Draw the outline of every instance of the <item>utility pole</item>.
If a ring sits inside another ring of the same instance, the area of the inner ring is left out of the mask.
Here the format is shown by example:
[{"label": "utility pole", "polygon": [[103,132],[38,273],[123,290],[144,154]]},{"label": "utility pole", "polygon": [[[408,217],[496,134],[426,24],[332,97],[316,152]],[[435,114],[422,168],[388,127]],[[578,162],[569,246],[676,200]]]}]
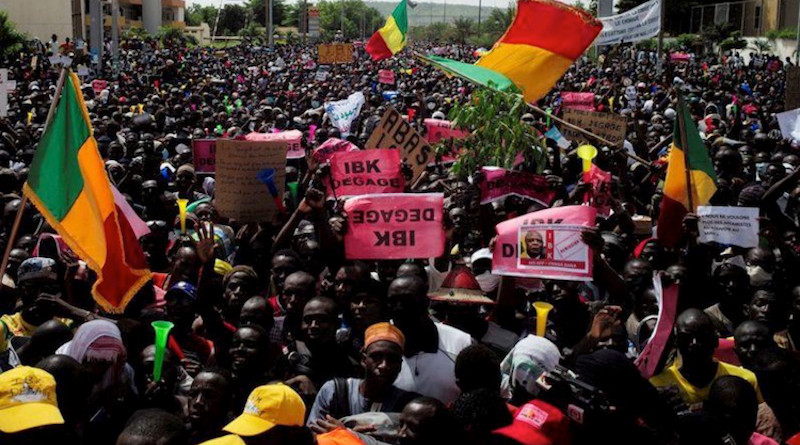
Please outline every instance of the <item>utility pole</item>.
[{"label": "utility pole", "polygon": [[482,0],[479,0],[478,20],[478,36],[480,36],[481,32],[481,16],[482,4]]},{"label": "utility pole", "polygon": [[273,0],[267,0],[266,5],[267,10],[266,14],[268,25],[267,24],[268,40],[268,44],[271,49],[274,45],[273,18]]},{"label": "utility pole", "polygon": [[657,53],[656,70],[659,77],[662,73],[663,69],[662,55],[663,45],[663,41],[665,10],[664,0],[658,0],[659,4],[660,11],[659,12],[660,16],[660,20],[659,31],[657,42]]},{"label": "utility pole", "polygon": [[344,9],[345,5],[344,0],[341,0],[340,5],[341,3],[340,18],[340,30],[342,37],[343,41],[344,39],[344,16],[345,18]]},{"label": "utility pole", "polygon": [[103,18],[101,0],[90,0],[89,8],[90,16],[90,53],[92,57],[92,61],[96,66],[97,73],[102,70],[103,42]]},{"label": "utility pole", "polygon": [[113,70],[115,75],[119,73],[119,9],[118,0],[111,0],[110,4],[112,9],[111,38],[112,36],[112,62]]},{"label": "utility pole", "polygon": [[445,24],[447,23],[446,12],[446,0],[444,0],[443,7],[443,20]]},{"label": "utility pole", "polygon": [[795,55],[795,66],[800,66],[800,4],[798,4],[798,14],[797,33]]}]

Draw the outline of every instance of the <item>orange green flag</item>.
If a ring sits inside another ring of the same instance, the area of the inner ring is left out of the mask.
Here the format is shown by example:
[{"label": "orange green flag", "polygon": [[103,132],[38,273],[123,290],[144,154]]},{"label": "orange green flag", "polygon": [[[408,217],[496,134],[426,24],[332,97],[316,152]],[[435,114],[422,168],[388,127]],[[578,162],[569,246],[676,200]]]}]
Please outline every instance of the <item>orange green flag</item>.
[{"label": "orange green flag", "polygon": [[[526,102],[530,103],[538,100],[548,93],[574,62],[592,43],[603,27],[602,23],[581,9],[553,0],[518,0],[515,18],[503,36],[494,44],[493,48],[479,59],[474,66],[486,69],[476,73],[474,68],[462,76],[481,84],[479,78],[490,78],[487,70],[506,77],[520,89]],[[463,67],[454,61],[428,56],[425,58],[449,73],[462,75]]]},{"label": "orange green flag", "polygon": [[382,60],[391,57],[402,49],[406,45],[407,41],[408,22],[407,15],[407,0],[402,0],[396,7],[388,18],[385,25],[373,34],[366,46],[366,50],[371,56],[374,61]]},{"label": "orange green flag", "polygon": [[95,140],[77,75],[69,71],[66,77],[56,110],[39,144],[31,166],[28,179],[23,189],[25,194],[75,253],[98,274],[92,291],[94,299],[105,311],[122,312],[135,293],[149,280],[151,275],[135,232],[123,211],[118,207]]},{"label": "orange green flag", "polygon": [[674,246],[681,239],[683,232],[682,227],[683,219],[688,212],[695,212],[698,206],[707,205],[716,191],[716,176],[712,161],[695,125],[691,115],[679,96],[678,118],[675,123],[673,140],[669,153],[667,170],[657,227],[657,237],[664,246]]}]

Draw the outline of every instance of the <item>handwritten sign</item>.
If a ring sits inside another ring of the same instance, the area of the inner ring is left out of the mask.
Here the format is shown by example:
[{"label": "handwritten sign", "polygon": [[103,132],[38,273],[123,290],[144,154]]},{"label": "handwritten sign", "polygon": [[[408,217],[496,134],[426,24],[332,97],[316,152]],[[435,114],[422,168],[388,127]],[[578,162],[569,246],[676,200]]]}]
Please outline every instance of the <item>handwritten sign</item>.
[{"label": "handwritten sign", "polygon": [[384,114],[379,125],[375,129],[367,142],[366,148],[396,148],[400,150],[404,159],[410,164],[413,172],[412,180],[416,180],[426,168],[427,164],[433,160],[434,154],[431,148],[413,127],[403,119],[399,112],[390,106]]},{"label": "handwritten sign", "polygon": [[358,151],[360,149],[356,146],[348,141],[335,138],[330,138],[314,150],[313,150],[312,155],[315,161],[319,164],[329,161],[335,153]]},{"label": "handwritten sign", "polygon": [[215,173],[216,148],[216,139],[196,139],[192,141],[193,161],[197,173]]},{"label": "handwritten sign", "polygon": [[[616,114],[572,109],[565,109],[563,113],[563,119],[569,123],[588,130],[612,142],[617,146],[621,146],[626,134],[627,128],[627,118]],[[595,143],[596,141],[587,139],[585,135],[566,126],[562,126],[561,132],[567,139]]]},{"label": "handwritten sign", "polygon": [[439,257],[444,251],[445,237],[443,225],[443,194],[395,194],[365,195],[349,199],[345,203],[345,210],[348,216],[348,228],[344,238],[346,259],[398,259]]},{"label": "handwritten sign", "polygon": [[318,45],[318,50],[319,56],[318,60],[319,64],[326,64],[349,63],[353,61],[353,45],[349,43],[338,43],[334,44],[324,44]]},{"label": "handwritten sign", "polygon": [[286,142],[287,152],[286,158],[291,159],[297,159],[305,157],[305,151],[302,145],[302,132],[298,130],[291,130],[275,133],[264,133],[252,132],[246,135],[244,139],[251,141],[271,141]]},{"label": "handwritten sign", "polygon": [[522,171],[507,170],[497,167],[482,167],[484,180],[480,182],[481,204],[485,204],[513,195],[531,199],[545,206],[549,206],[555,196],[555,191],[550,189],[544,176]]},{"label": "handwritten sign", "polygon": [[561,95],[562,106],[567,109],[575,109],[589,111],[594,111],[595,109],[594,104],[595,94],[590,92],[562,92]]},{"label": "handwritten sign", "polygon": [[378,71],[378,82],[384,84],[389,84],[391,85],[395,83],[395,74],[393,70],[383,69]]},{"label": "handwritten sign", "polygon": [[699,218],[698,227],[700,234],[700,241],[705,243],[716,242],[725,245],[734,245],[749,248],[758,246],[759,242],[759,209],[754,207],[706,206],[698,206],[697,213]]},{"label": "handwritten sign", "polygon": [[596,167],[593,163],[591,169],[584,174],[585,180],[593,186],[590,195],[590,199],[591,205],[597,209],[599,215],[606,217],[610,216],[611,210],[610,202],[613,197],[611,192],[612,174]]},{"label": "handwritten sign", "polygon": [[384,193],[403,193],[405,182],[402,172],[399,152],[394,149],[374,149],[376,150],[357,151],[346,153],[336,153],[331,160],[331,173],[333,186],[336,190],[336,197]]},{"label": "handwritten sign", "polygon": [[286,141],[248,141],[220,139],[216,141],[216,181],[215,204],[222,215],[243,222],[261,222],[274,220],[279,210],[278,202],[282,202],[284,188],[287,145]]}]

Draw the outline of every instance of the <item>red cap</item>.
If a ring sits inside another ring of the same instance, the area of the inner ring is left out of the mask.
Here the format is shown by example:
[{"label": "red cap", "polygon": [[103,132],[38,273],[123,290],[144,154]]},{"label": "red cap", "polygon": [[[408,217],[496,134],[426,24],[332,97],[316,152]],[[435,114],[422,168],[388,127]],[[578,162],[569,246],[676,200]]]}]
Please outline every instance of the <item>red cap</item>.
[{"label": "red cap", "polygon": [[511,438],[524,445],[566,445],[570,444],[569,419],[560,410],[551,405],[539,400],[534,400],[520,408],[512,424],[494,431],[494,433]]}]

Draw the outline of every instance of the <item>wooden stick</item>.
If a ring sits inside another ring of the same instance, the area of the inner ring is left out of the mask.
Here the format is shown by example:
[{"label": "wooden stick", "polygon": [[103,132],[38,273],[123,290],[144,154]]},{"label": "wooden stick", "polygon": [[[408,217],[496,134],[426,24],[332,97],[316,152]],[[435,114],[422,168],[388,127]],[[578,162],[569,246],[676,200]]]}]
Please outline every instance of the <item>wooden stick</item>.
[{"label": "wooden stick", "polygon": [[[6,248],[0,266],[0,280],[4,276],[7,269],[10,255],[12,249],[16,238],[24,211],[28,201],[27,195],[23,194],[20,205],[18,210],[8,239]],[[53,100],[46,119],[45,130],[50,126],[54,114],[66,79],[67,71],[67,67],[62,67],[61,73],[57,85]]]},{"label": "wooden stick", "polygon": [[655,145],[651,148],[650,148],[648,152],[652,155],[652,154],[656,153],[671,143],[673,139],[673,138],[672,134],[666,138]]},{"label": "wooden stick", "polygon": [[679,109],[677,115],[679,125],[681,144],[681,148],[684,154],[685,172],[685,177],[687,188],[687,195],[690,213],[694,213],[696,210],[694,207],[692,190],[690,157],[689,154],[690,150],[688,146],[683,110],[689,111],[685,107],[682,94],[678,94],[678,103]]}]

